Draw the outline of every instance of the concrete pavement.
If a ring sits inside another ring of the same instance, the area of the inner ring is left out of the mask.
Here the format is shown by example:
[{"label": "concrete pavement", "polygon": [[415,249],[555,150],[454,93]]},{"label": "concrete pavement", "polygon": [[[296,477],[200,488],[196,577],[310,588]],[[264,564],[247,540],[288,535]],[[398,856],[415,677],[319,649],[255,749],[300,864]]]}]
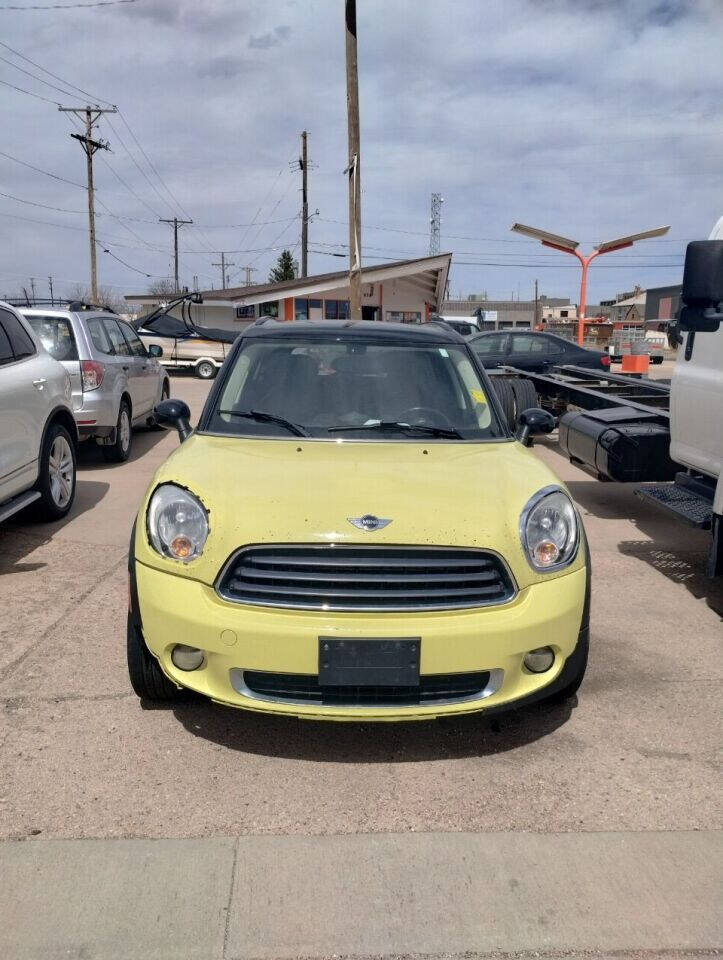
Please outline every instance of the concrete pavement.
[{"label": "concrete pavement", "polygon": [[[584,515],[594,566],[591,665],[577,702],[561,707],[540,705],[509,716],[410,725],[320,724],[246,714],[199,701],[164,709],[143,709],[129,689],[125,665],[125,558],[132,517],[153,471],[178,442],[173,434],[140,433],[131,463],[111,467],[92,449],[82,456],[77,505],[64,524],[36,526],[20,519],[0,529],[0,744],[0,917],[0,957],[151,957],[322,956],[342,952],[381,955],[543,950],[548,958],[560,951],[641,951],[647,957],[719,947],[714,866],[719,861],[720,645],[723,589],[703,576],[707,540],[636,499],[628,487],[597,482],[563,461],[550,443],[539,444],[538,453],[566,480]],[[209,385],[174,377],[172,390],[198,410]],[[507,943],[500,946],[479,905],[491,902]],[[551,900],[555,922],[535,927],[529,919]],[[229,856],[236,859],[235,897],[229,901]],[[602,922],[620,915],[619,940]],[[632,936],[631,910],[637,902],[639,936]],[[577,903],[569,918],[558,907]],[[627,886],[612,883],[621,871]]]},{"label": "concrete pavement", "polygon": [[236,840],[212,838],[202,840],[40,841],[0,845],[0,914],[13,922],[0,925],[0,955],[17,960],[63,957],[127,960],[233,960],[339,956],[533,956],[575,953],[660,956],[675,951],[712,953],[710,945],[720,943],[721,926],[712,907],[714,891],[720,889],[720,843],[707,833],[599,833],[588,834],[468,833],[389,834],[315,837],[243,837]]}]

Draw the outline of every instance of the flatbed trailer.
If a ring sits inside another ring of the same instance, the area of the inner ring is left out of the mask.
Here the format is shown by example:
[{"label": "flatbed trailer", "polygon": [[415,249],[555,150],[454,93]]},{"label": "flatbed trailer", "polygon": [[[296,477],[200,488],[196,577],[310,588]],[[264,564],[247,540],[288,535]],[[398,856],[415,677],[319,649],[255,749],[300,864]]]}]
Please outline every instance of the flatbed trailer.
[{"label": "flatbed trailer", "polygon": [[[709,478],[684,470],[670,458],[670,383],[627,375],[610,373],[570,365],[549,367],[543,374],[504,366],[489,372],[510,422],[522,411],[503,402],[505,397],[523,395],[526,403],[532,399],[532,387],[538,404],[558,417],[558,442],[562,452],[570,461],[603,481],[645,483],[633,491],[642,499],[664,509],[690,526],[706,530],[712,528],[714,485]],[[720,572],[721,548],[714,539],[709,571],[713,576]]]}]

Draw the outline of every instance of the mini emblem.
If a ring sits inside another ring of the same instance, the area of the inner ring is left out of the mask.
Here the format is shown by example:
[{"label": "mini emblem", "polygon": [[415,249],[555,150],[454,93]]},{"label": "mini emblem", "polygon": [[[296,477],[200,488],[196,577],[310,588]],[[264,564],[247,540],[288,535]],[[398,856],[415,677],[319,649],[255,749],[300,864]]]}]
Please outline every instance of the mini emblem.
[{"label": "mini emblem", "polygon": [[383,528],[390,524],[393,520],[380,518],[373,515],[368,514],[355,518],[347,518],[349,522],[359,529],[369,532],[375,531]]}]

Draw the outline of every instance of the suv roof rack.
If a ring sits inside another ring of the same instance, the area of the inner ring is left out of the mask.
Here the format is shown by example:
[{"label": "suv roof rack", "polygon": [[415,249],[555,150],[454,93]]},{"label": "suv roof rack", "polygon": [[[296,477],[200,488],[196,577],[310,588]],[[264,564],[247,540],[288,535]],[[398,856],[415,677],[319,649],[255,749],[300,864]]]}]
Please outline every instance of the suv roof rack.
[{"label": "suv roof rack", "polygon": [[75,300],[59,298],[52,298],[23,297],[21,298],[12,298],[6,301],[12,306],[19,308],[32,308],[37,306],[53,307],[70,310],[76,312],[100,310],[116,314],[116,311],[108,305],[102,304],[95,304],[79,300]]}]

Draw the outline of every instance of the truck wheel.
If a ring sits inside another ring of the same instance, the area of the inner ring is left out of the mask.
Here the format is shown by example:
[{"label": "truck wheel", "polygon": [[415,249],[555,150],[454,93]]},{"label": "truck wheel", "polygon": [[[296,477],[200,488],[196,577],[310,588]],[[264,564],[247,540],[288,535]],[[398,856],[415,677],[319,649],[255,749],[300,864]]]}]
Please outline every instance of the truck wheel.
[{"label": "truck wheel", "polygon": [[502,407],[507,424],[510,429],[514,430],[516,423],[516,412],[515,395],[510,380],[500,376],[493,376],[491,378],[494,389]]},{"label": "truck wheel", "polygon": [[539,407],[539,400],[533,383],[529,380],[518,378],[509,381],[515,397],[516,405],[516,411],[517,417],[523,411],[530,408]]},{"label": "truck wheel", "polygon": [[185,691],[179,689],[166,677],[155,658],[148,650],[142,637],[133,622],[130,612],[127,618],[127,660],[129,676],[132,688],[138,697],[144,700],[160,702],[166,702],[184,699],[186,695]]},{"label": "truck wheel", "polygon": [[76,455],[73,442],[67,430],[61,424],[57,423],[49,427],[44,440],[40,458],[39,477],[36,488],[41,496],[36,506],[36,513],[39,519],[50,521],[61,519],[68,513],[73,503],[76,487]]},{"label": "truck wheel", "polygon": [[132,428],[130,408],[126,400],[121,400],[115,432],[115,439],[113,444],[102,446],[103,455],[106,461],[119,463],[128,460],[130,454],[132,439]]},{"label": "truck wheel", "polygon": [[216,367],[210,361],[202,360],[196,364],[195,369],[196,376],[201,379],[208,380],[213,379],[216,373]]}]

